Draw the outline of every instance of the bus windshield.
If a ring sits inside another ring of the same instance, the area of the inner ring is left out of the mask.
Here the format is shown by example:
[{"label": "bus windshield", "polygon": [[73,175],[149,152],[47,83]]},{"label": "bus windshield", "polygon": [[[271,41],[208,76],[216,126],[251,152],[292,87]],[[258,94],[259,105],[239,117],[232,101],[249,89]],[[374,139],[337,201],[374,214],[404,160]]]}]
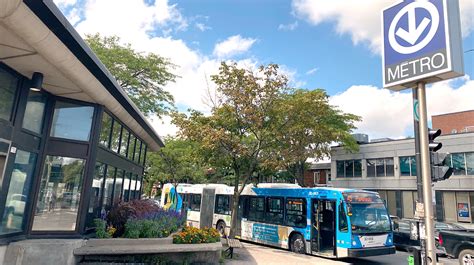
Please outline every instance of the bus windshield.
[{"label": "bus windshield", "polygon": [[348,214],[350,217],[352,232],[355,233],[387,233],[391,231],[389,215],[383,201],[376,194],[359,192],[352,193],[343,193],[348,207]]}]

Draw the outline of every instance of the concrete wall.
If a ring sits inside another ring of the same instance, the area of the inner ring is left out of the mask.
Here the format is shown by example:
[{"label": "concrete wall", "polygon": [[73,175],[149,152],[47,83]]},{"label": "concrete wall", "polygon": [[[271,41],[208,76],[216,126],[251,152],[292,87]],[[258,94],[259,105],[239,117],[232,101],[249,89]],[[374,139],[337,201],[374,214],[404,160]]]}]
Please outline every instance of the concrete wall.
[{"label": "concrete wall", "polygon": [[79,239],[41,239],[37,240],[25,240],[12,243],[8,245],[2,265],[53,265],[57,264],[66,265],[74,265],[78,263],[78,258],[74,256],[73,251],[85,244],[85,240]]}]

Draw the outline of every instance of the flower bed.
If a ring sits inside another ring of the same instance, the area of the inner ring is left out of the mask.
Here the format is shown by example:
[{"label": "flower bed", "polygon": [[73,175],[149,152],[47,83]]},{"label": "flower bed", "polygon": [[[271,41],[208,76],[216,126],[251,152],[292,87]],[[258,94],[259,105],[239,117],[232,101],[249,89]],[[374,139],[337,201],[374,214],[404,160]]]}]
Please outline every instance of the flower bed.
[{"label": "flower bed", "polygon": [[165,210],[157,206],[153,201],[147,200],[137,200],[135,201],[120,203],[110,211],[105,220],[99,219],[95,219],[96,233],[97,238],[121,237],[130,238],[159,238],[166,237],[177,230],[184,225],[186,218],[184,214],[169,210]]},{"label": "flower bed", "polygon": [[173,244],[192,244],[207,243],[211,243],[220,242],[220,233],[216,229],[212,228],[208,228],[200,229],[192,227],[184,227],[182,232],[178,233],[173,236]]}]

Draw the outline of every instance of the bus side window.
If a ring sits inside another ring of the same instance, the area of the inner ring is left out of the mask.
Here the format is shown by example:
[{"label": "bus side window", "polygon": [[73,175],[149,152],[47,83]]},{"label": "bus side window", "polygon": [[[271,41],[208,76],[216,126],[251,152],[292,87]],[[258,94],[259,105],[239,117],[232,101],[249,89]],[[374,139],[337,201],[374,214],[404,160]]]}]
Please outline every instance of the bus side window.
[{"label": "bus side window", "polygon": [[265,202],[265,198],[263,197],[250,197],[249,200],[249,208],[248,219],[252,221],[262,221],[264,220]]},{"label": "bus side window", "polygon": [[266,222],[277,224],[282,224],[283,222],[283,198],[268,197],[267,200]]},{"label": "bus side window", "polygon": [[223,214],[230,215],[230,195],[216,195],[215,212],[217,214]]},{"label": "bus side window", "polygon": [[339,218],[338,216],[339,222],[339,231],[343,232],[347,232],[348,230],[348,226],[347,217],[343,202],[342,201],[339,205]]},{"label": "bus side window", "polygon": [[288,226],[304,228],[307,225],[306,202],[304,199],[298,198],[287,198],[286,201],[286,223]]},{"label": "bus side window", "polygon": [[201,194],[191,194],[190,210],[191,209],[193,211],[200,211],[201,201]]}]

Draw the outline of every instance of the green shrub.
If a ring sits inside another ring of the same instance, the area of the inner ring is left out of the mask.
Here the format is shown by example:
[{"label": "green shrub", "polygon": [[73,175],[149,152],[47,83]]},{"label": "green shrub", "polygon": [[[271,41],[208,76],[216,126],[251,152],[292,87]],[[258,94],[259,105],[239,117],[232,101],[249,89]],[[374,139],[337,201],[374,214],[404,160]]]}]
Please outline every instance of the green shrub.
[{"label": "green shrub", "polygon": [[140,236],[140,232],[142,228],[142,224],[140,220],[129,220],[125,225],[125,232],[123,236],[126,238],[139,238]]},{"label": "green shrub", "polygon": [[94,224],[96,231],[96,237],[99,238],[110,238],[111,236],[107,231],[106,227],[107,225],[106,221],[101,219],[97,219],[94,219]]},{"label": "green shrub", "polygon": [[192,227],[185,227],[182,232],[178,233],[173,236],[173,243],[178,244],[186,244],[209,243],[214,243],[220,241],[220,233],[216,229],[212,228],[208,228],[200,229]]}]

